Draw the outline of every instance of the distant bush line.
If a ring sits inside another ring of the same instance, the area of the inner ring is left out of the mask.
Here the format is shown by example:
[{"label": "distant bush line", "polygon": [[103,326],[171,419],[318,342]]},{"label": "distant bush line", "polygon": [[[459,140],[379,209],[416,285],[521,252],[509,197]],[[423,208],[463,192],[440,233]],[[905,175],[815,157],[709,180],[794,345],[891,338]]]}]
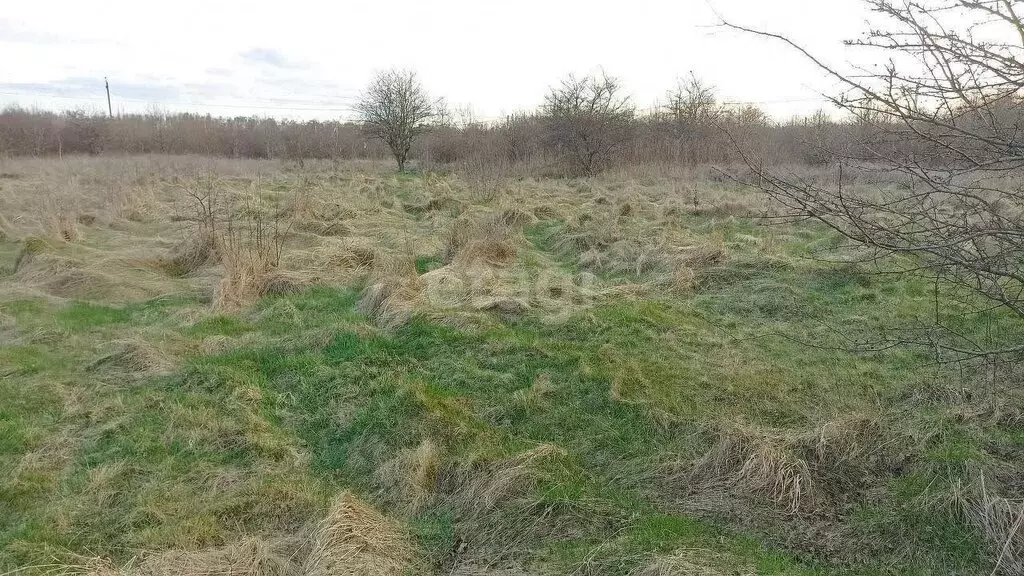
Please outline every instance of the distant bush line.
[{"label": "distant bush line", "polygon": [[[74,111],[59,113],[11,107],[0,112],[0,156],[57,156],[65,154],[193,154],[240,158],[311,159],[390,159],[388,147],[368,136],[357,123],[345,121],[296,121],[251,117],[226,118],[191,114],[132,114],[110,117]],[[785,122],[774,122],[756,107],[725,108],[711,121],[687,122],[668,112],[636,116],[610,161],[614,165],[660,162],[691,164],[740,161],[740,149],[752,150],[759,158],[778,163],[822,164],[829,156],[825,151],[864,140],[864,131],[870,129],[860,123],[838,122],[821,113]],[[516,169],[557,171],[564,154],[558,139],[550,137],[551,123],[540,113],[511,115],[499,123],[441,122],[416,142],[411,154],[421,165],[472,168],[484,170]]]}]

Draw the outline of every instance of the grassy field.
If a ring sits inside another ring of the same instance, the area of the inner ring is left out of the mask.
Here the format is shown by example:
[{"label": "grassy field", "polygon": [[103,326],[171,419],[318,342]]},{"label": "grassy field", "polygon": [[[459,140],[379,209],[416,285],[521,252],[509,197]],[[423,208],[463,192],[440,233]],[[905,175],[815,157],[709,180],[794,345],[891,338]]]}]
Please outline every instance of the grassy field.
[{"label": "grassy field", "polygon": [[[1017,367],[990,362],[978,369],[933,364],[927,350],[848,351],[849,341],[957,311],[957,302],[935,302],[931,284],[865,266],[827,262],[817,256],[842,245],[838,237],[808,224],[769,224],[759,217],[772,207],[708,169],[639,168],[585,180],[487,180],[433,173],[396,174],[377,164],[233,161],[199,158],[133,157],[0,160],[0,574],[208,575],[446,574],[450,575],[955,574],[1023,573],[1024,409]],[[961,329],[993,339],[1021,339],[996,312],[966,320]]]}]

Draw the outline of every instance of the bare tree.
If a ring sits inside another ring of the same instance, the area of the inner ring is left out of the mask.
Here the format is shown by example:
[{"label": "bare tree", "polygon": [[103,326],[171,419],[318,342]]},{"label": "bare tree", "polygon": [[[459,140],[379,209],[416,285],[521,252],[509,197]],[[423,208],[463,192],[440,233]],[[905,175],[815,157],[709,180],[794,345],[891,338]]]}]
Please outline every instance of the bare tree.
[{"label": "bare tree", "polygon": [[[854,118],[861,140],[842,150],[830,150],[837,176],[829,183],[812,182],[765,167],[753,157],[747,157],[758,185],[792,216],[815,219],[870,251],[869,258],[886,258],[890,265],[904,265],[903,271],[927,277],[934,285],[936,310],[918,326],[896,330],[886,341],[927,345],[946,361],[1024,354],[1024,137],[1024,24],[1018,14],[1019,2],[1008,0],[951,0],[915,1],[865,0],[870,7],[889,21],[890,27],[874,30],[849,45],[881,50],[891,56],[882,68],[844,72],[819,60],[787,37],[725,23],[731,27],[790,44],[846,87],[832,102]],[[851,186],[853,175],[882,169],[897,176],[898,185]],[[964,321],[980,316],[996,324],[995,335],[980,338],[962,328]],[[941,301],[959,303],[944,308]]]},{"label": "bare tree", "polygon": [[718,104],[714,88],[692,74],[686,80],[678,79],[676,87],[667,93],[668,102],[666,107],[673,119],[681,123],[694,124],[705,124],[712,123],[720,117],[721,109]]},{"label": "bare tree", "polygon": [[702,162],[709,160],[707,152],[701,145],[705,142],[713,140],[713,132],[717,132],[716,126],[724,112],[717,100],[714,88],[692,74],[685,80],[679,79],[676,87],[667,93],[668,102],[666,107],[679,151],[690,150],[690,162]]},{"label": "bare tree", "polygon": [[398,165],[399,171],[404,170],[412,145],[416,137],[428,129],[429,121],[433,118],[435,108],[426,91],[412,71],[392,69],[378,74],[365,89],[356,105],[356,110],[367,132],[374,137],[384,142],[390,149]]},{"label": "bare tree", "polygon": [[632,131],[635,108],[628,97],[623,95],[621,86],[617,80],[602,73],[601,77],[587,76],[580,78],[570,75],[548,93],[541,110],[547,123],[547,133],[552,145],[569,160],[574,171],[587,175],[593,175],[608,165],[617,151],[627,144]]}]

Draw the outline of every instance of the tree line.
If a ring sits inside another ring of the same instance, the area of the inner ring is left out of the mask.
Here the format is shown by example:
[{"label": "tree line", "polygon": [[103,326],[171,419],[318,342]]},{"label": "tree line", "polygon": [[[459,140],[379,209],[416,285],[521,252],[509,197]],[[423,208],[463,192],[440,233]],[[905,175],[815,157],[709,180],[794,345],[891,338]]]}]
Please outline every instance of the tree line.
[{"label": "tree line", "polygon": [[550,89],[538,110],[512,114],[497,122],[477,122],[470,114],[453,112],[442,100],[432,99],[411,71],[391,70],[380,73],[365,89],[356,108],[356,120],[298,121],[259,117],[221,117],[193,114],[128,114],[111,117],[79,111],[56,112],[13,107],[0,111],[0,156],[59,156],[65,154],[193,154],[251,158],[311,159],[395,158],[402,169],[410,159],[430,167],[512,168],[572,175],[591,175],[611,166],[649,162],[700,163],[738,161],[736,141],[784,163],[820,163],[825,159],[820,149],[855,140],[861,125],[834,119],[822,112],[782,122],[775,121],[754,105],[732,106],[719,102],[712,88],[691,76],[666,93],[666,105],[640,113],[617,80],[604,74],[566,78]]}]

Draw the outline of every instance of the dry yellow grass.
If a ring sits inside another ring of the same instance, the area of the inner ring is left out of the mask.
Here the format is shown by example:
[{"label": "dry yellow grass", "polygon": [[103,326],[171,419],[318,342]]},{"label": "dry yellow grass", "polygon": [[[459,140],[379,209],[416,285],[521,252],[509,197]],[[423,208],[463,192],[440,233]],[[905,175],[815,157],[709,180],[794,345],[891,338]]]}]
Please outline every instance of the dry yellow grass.
[{"label": "dry yellow grass", "polygon": [[[460,325],[477,322],[489,314],[516,316],[530,311],[555,322],[579,309],[622,294],[621,281],[604,282],[589,274],[575,278],[549,257],[530,251],[523,229],[543,219],[567,218],[559,246],[573,248],[584,270],[631,272],[630,282],[686,291],[699,281],[702,269],[721,258],[724,248],[703,246],[683,230],[670,225],[652,235],[649,225],[686,203],[685,192],[666,196],[663,187],[638,187],[630,174],[612,178],[600,191],[556,181],[481,182],[428,174],[417,189],[407,190],[396,176],[367,165],[342,167],[313,163],[301,174],[285,171],[281,161],[233,161],[188,157],[140,157],[120,159],[7,160],[4,170],[19,177],[7,183],[0,204],[0,232],[7,238],[25,242],[25,254],[13,279],[0,279],[0,293],[31,290],[51,298],[120,302],[168,293],[207,292],[216,309],[236,312],[267,293],[287,293],[315,283],[367,286],[364,307],[382,326],[395,327],[417,314]],[[269,259],[265,239],[252,237],[253,218],[261,213],[264,236],[273,222],[284,248]],[[411,265],[414,259],[437,258],[441,265],[420,275]],[[701,205],[726,207],[724,197],[700,199]],[[227,226],[248,232],[231,238]],[[287,183],[290,193],[276,192],[280,182]]]},{"label": "dry yellow grass", "polygon": [[66,554],[59,555],[50,563],[27,567],[35,573],[56,576],[399,576],[416,572],[416,548],[402,527],[346,491],[339,495],[331,506],[326,517],[306,533],[269,538],[247,537],[228,545],[194,550],[175,549],[142,553],[120,566],[106,558]]},{"label": "dry yellow grass", "polygon": [[837,495],[829,490],[841,491],[850,487],[837,485],[837,482],[854,482],[886,461],[896,461],[909,446],[892,444],[906,440],[885,438],[875,417],[856,414],[828,421],[809,431],[793,431],[760,427],[734,422],[720,426],[715,445],[690,467],[686,481],[698,487],[723,485],[741,495],[767,498],[789,514],[812,512],[835,501]]},{"label": "dry yellow grass", "polygon": [[311,549],[303,567],[304,576],[401,576],[412,569],[415,561],[415,548],[409,536],[398,524],[384,516],[349,493],[343,493],[335,501],[328,514],[311,536]]}]

